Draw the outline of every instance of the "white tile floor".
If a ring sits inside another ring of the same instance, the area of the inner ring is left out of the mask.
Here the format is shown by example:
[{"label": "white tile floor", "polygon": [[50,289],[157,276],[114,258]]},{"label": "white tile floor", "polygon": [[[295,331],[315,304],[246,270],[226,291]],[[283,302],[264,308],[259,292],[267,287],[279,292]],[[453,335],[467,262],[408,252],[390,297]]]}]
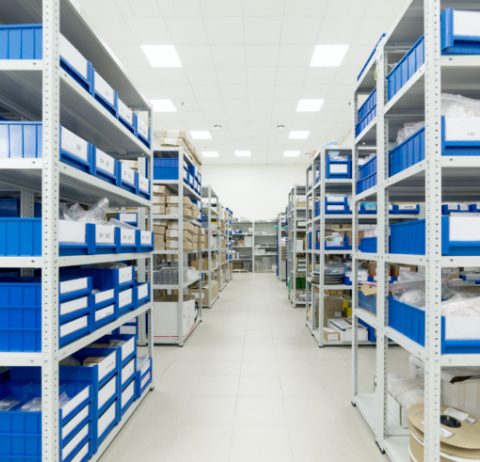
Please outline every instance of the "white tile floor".
[{"label": "white tile floor", "polygon": [[[357,412],[351,405],[351,361],[349,348],[318,348],[305,328],[305,309],[293,309],[288,301],[286,287],[271,275],[258,274],[250,275],[236,274],[213,309],[204,311],[204,321],[192,335],[184,347],[156,347],[156,389],[147,398],[106,453],[101,462],[261,462],[320,462],[385,461],[374,444],[372,435]],[[365,347],[361,352],[363,386],[371,384],[375,351]]]}]

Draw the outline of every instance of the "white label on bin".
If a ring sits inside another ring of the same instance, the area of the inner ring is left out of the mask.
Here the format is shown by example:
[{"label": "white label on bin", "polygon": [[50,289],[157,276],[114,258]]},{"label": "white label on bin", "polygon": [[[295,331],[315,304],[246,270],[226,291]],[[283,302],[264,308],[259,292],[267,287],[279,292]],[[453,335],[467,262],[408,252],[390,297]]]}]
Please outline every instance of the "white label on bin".
[{"label": "white label on bin", "polygon": [[87,297],[83,297],[67,302],[61,303],[60,306],[60,314],[63,315],[69,314],[86,308],[88,307],[88,297],[86,296]]},{"label": "white label on bin", "polygon": [[133,266],[128,266],[130,267],[119,268],[118,271],[118,283],[121,284],[127,283],[132,281],[133,279]]},{"label": "white label on bin", "polygon": [[142,192],[149,193],[150,189],[149,186],[149,182],[148,178],[144,177],[143,175],[139,175],[139,188]]},{"label": "white label on bin", "polygon": [[480,340],[480,316],[448,316],[447,312],[446,321],[445,336],[447,340]]},{"label": "white label on bin", "polygon": [[121,405],[122,409],[124,408],[131,399],[133,397],[135,389],[134,385],[135,385],[133,381],[122,393],[121,398]]},{"label": "white label on bin", "polygon": [[148,231],[141,231],[141,244],[144,245],[151,245],[152,243],[152,232]]},{"label": "white label on bin", "polygon": [[149,360],[145,361],[141,368],[141,374],[142,376],[149,370],[150,366],[150,360],[148,359]]},{"label": "white label on bin", "polygon": [[111,175],[115,175],[115,159],[108,154],[96,148],[96,157],[95,161],[97,169],[107,173]]},{"label": "white label on bin", "polygon": [[149,131],[148,123],[146,121],[142,120],[140,116],[138,116],[137,119],[137,127],[138,133],[146,139],[148,139]]},{"label": "white label on bin", "polygon": [[127,166],[123,164],[121,164],[121,178],[122,182],[126,183],[132,186],[135,186],[135,171]]},{"label": "white label on bin", "polygon": [[82,329],[88,326],[88,316],[83,316],[83,317],[62,325],[60,327],[60,337],[62,338],[72,333]]},{"label": "white label on bin", "polygon": [[476,37],[480,36],[479,28],[478,26],[480,22],[480,12],[468,11],[463,11],[455,10],[453,13],[453,31],[454,35],[467,36],[472,37]]},{"label": "white label on bin", "polygon": [[132,338],[126,341],[125,342],[122,346],[122,361],[124,360],[130,355],[134,352],[135,346],[135,337],[132,337]]},{"label": "white label on bin", "polygon": [[114,289],[110,289],[105,291],[99,292],[95,294],[95,303],[98,304],[104,302],[108,300],[112,300],[114,297]]},{"label": "white label on bin", "polygon": [[445,137],[446,141],[456,142],[467,141],[480,141],[480,117],[445,117]]},{"label": "white label on bin", "polygon": [[72,280],[60,282],[60,293],[63,295],[81,290],[87,289],[88,287],[88,279],[89,278],[85,277],[84,278],[72,279]]},{"label": "white label on bin", "polygon": [[189,177],[188,171],[184,169],[183,174],[183,178],[184,180],[188,180],[188,175]]},{"label": "white label on bin", "polygon": [[90,448],[90,443],[88,440],[86,443],[78,453],[72,458],[70,462],[80,462],[84,461],[85,458],[89,452]]},{"label": "white label on bin", "polygon": [[130,378],[131,378],[135,371],[135,359],[133,359],[123,367],[121,374],[121,382],[123,386]]},{"label": "white label on bin", "polygon": [[116,415],[116,402],[113,402],[110,406],[102,415],[98,420],[97,431],[97,437],[100,438],[105,432],[110,425],[115,419]]},{"label": "white label on bin", "polygon": [[64,439],[84,420],[88,417],[89,413],[89,406],[85,406],[81,411],[79,411],[77,415],[72,418],[69,422],[62,426],[61,431],[61,438]]},{"label": "white label on bin", "polygon": [[113,105],[115,101],[115,96],[114,89],[108,84],[106,80],[101,77],[95,70],[94,82],[95,92],[100,95],[108,102]]},{"label": "white label on bin", "polygon": [[67,220],[59,220],[59,240],[61,243],[65,243],[86,244],[86,224]]},{"label": "white label on bin", "polygon": [[136,230],[132,229],[122,228],[120,228],[121,238],[121,244],[125,245],[128,244],[135,244],[135,240]]},{"label": "white label on bin", "polygon": [[119,293],[118,299],[119,301],[119,307],[122,308],[132,303],[133,298],[132,297],[132,289],[128,289]]},{"label": "white label on bin", "polygon": [[137,291],[138,299],[141,300],[147,297],[148,297],[148,283],[144,283],[146,284],[138,285],[137,287]]},{"label": "white label on bin", "polygon": [[119,97],[118,100],[118,112],[120,117],[131,125],[133,125],[133,112]]},{"label": "white label on bin", "polygon": [[329,169],[330,169],[330,173],[337,174],[344,174],[348,173],[348,165],[342,164],[330,164]]},{"label": "white label on bin", "polygon": [[112,353],[106,356],[101,362],[97,364],[98,368],[98,380],[100,381],[107,375],[111,372],[115,370],[116,364],[116,352],[112,352]]},{"label": "white label on bin", "polygon": [[150,372],[144,376],[141,380],[141,388],[143,391],[143,389],[149,381],[151,376],[151,372]]},{"label": "white label on bin", "polygon": [[98,244],[114,244],[114,235],[115,227],[107,225],[101,225],[97,224],[95,231],[95,242]]},{"label": "white label on bin", "polygon": [[328,210],[345,210],[345,205],[336,205],[328,204],[327,207]]},{"label": "white label on bin", "polygon": [[402,204],[404,205],[399,205],[399,210],[401,211],[416,210],[417,208],[417,204]]},{"label": "white label on bin", "polygon": [[106,307],[96,311],[95,314],[95,321],[97,322],[105,318],[114,314],[114,309],[115,309],[114,305],[110,305]]},{"label": "white label on bin", "polygon": [[72,439],[68,444],[63,447],[62,452],[62,460],[68,457],[72,452],[81,442],[83,440],[89,435],[89,424],[87,423]]},{"label": "white label on bin", "polygon": [[88,142],[84,140],[78,136],[74,133],[63,127],[61,127],[61,148],[65,151],[72,155],[88,163]]},{"label": "white label on bin", "polygon": [[118,377],[114,376],[99,390],[98,395],[98,410],[100,410],[108,401],[111,397],[115,395],[116,389],[116,380],[117,378]]},{"label": "white label on bin", "polygon": [[474,214],[473,215],[467,214],[452,214],[449,218],[449,237],[450,241],[462,242],[469,241],[474,242],[480,240],[480,215]]},{"label": "white label on bin", "polygon": [[88,62],[78,50],[73,46],[71,42],[66,39],[63,35],[60,35],[60,53],[62,57],[86,79],[88,78]]},{"label": "white label on bin", "polygon": [[121,221],[127,223],[137,223],[137,214],[133,213],[123,213],[119,214],[119,221]]},{"label": "white label on bin", "polygon": [[83,402],[89,398],[90,394],[90,386],[86,386],[85,388],[74,397],[64,404],[61,409],[61,415],[62,419],[64,419]]},{"label": "white label on bin", "polygon": [[122,334],[135,335],[136,333],[136,327],[135,325],[131,325],[125,324],[119,328],[119,332]]}]

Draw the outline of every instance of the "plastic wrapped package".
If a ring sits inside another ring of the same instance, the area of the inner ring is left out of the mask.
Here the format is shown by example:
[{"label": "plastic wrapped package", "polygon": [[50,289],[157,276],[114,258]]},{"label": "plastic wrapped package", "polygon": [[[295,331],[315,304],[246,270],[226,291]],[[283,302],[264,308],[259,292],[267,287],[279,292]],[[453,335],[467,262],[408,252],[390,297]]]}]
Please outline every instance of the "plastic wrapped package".
[{"label": "plastic wrapped package", "polygon": [[5,399],[0,400],[0,412],[3,411],[9,411],[15,408],[20,402],[16,400],[12,399],[5,398]]},{"label": "plastic wrapped package", "polygon": [[325,238],[325,240],[328,245],[328,247],[339,247],[343,246],[344,242],[344,235],[339,233],[335,232]]},{"label": "plastic wrapped package", "polygon": [[405,124],[402,128],[398,130],[397,134],[396,143],[400,144],[417,132],[425,126],[425,122],[423,121],[419,121],[421,122],[410,122]]},{"label": "plastic wrapped package", "polygon": [[138,228],[129,224],[118,220],[113,218],[110,218],[109,223],[108,221],[109,225],[110,225],[126,229],[136,229]]},{"label": "plastic wrapped package", "polygon": [[424,381],[420,378],[408,378],[395,374],[389,374],[388,379],[388,391],[399,404],[407,409],[413,405],[423,403],[424,399]]},{"label": "plastic wrapped package", "polygon": [[423,309],[425,305],[425,289],[411,289],[402,293],[398,298],[400,302],[407,304],[411,306],[414,306],[420,309]]},{"label": "plastic wrapped package", "polygon": [[86,211],[79,203],[75,203],[69,207],[63,205],[60,212],[63,219],[78,222],[100,224],[107,224],[107,213],[109,206],[109,202],[108,198],[101,198]]},{"label": "plastic wrapped package", "polygon": [[334,261],[329,261],[325,266],[325,274],[336,275],[344,275],[346,271],[346,265],[340,262]]},{"label": "plastic wrapped package", "polygon": [[463,118],[480,117],[480,100],[465,97],[461,95],[458,95],[443,93],[441,97],[442,105],[442,114],[447,117],[459,117]]}]

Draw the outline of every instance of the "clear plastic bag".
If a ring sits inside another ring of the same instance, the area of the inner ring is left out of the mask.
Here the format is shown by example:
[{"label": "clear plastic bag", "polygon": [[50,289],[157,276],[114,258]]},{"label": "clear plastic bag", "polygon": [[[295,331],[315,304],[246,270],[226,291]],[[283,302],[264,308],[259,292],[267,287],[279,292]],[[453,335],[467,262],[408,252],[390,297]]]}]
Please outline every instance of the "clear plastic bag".
[{"label": "clear plastic bag", "polygon": [[108,223],[106,217],[109,206],[109,198],[102,198],[92,205],[93,206],[86,211],[78,202],[69,207],[64,206],[61,210],[61,215],[63,219],[79,222],[87,223],[104,224]]},{"label": "clear plastic bag", "polygon": [[480,117],[480,100],[465,97],[461,95],[457,95],[445,93],[443,93],[441,97],[442,99],[442,115],[449,117]]},{"label": "clear plastic bag", "polygon": [[425,289],[412,289],[404,292],[398,297],[399,301],[406,304],[419,308],[423,308],[425,305]]},{"label": "clear plastic bag", "polygon": [[402,128],[398,130],[397,134],[396,143],[399,144],[406,140],[407,139],[425,126],[425,122],[423,121],[419,121],[421,122],[414,122],[406,123]]},{"label": "clear plastic bag", "polygon": [[136,227],[124,222],[118,220],[113,218],[112,217],[109,221],[109,223],[110,225],[126,229],[137,229]]},{"label": "clear plastic bag", "polygon": [[325,266],[325,274],[336,275],[344,275],[346,271],[346,267],[343,263],[334,261],[329,261]]}]

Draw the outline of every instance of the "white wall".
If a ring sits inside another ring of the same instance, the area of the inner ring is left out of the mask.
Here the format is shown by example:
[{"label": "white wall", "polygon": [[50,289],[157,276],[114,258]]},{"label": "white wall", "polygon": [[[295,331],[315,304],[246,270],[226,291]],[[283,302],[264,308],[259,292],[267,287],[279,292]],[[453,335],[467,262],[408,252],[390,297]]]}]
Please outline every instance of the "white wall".
[{"label": "white wall", "polygon": [[210,185],[219,197],[220,201],[223,205],[232,209],[235,217],[243,217],[251,220],[272,219],[285,209],[288,201],[288,194],[295,184],[304,185],[306,176],[306,165],[298,164],[290,164],[286,165],[202,165],[202,185]]}]

